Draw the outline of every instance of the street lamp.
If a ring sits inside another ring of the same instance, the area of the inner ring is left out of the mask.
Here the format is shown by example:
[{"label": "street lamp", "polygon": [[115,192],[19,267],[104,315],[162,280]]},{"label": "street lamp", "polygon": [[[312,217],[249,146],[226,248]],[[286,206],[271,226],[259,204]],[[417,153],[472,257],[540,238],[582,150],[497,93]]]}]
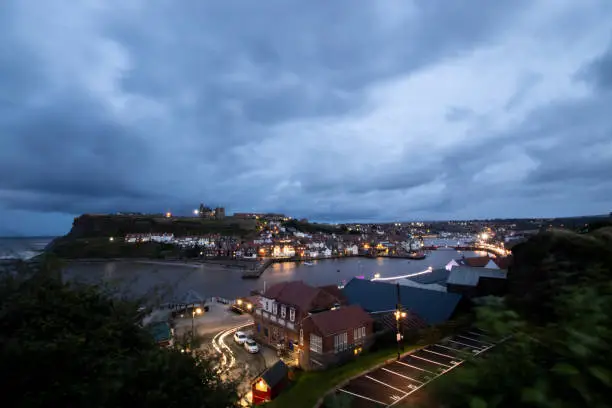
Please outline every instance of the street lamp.
[{"label": "street lamp", "polygon": [[191,347],[193,350],[194,336],[195,316],[198,315],[202,314],[202,309],[199,307],[196,308],[192,307],[192,322],[191,341]]},{"label": "street lamp", "polygon": [[401,319],[406,317],[406,312],[403,312],[401,303],[400,294],[400,285],[398,282],[396,285],[397,301],[396,310],[394,314],[396,319],[396,330],[397,352],[397,360],[399,360],[401,355],[402,347],[401,341],[403,337],[401,330]]}]

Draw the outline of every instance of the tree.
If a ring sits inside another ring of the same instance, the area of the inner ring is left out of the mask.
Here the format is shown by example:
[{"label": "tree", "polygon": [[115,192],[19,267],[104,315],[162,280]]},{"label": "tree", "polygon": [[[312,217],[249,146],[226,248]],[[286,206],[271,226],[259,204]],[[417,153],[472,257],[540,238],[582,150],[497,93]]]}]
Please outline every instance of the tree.
[{"label": "tree", "polygon": [[508,339],[481,358],[470,361],[432,384],[434,389],[428,393],[442,406],[479,408],[494,407],[548,407],[552,408],[587,407],[607,407],[612,390],[612,350],[608,347],[612,340],[612,283],[610,279],[610,246],[602,244],[610,239],[609,232],[598,230],[596,235],[580,235],[564,232],[547,233],[529,241],[520,249],[508,277],[511,289],[507,299],[492,298],[476,311],[478,326],[496,336]]},{"label": "tree", "polygon": [[47,267],[26,276],[4,277],[0,283],[0,385],[10,393],[13,406],[41,407],[45,406],[88,407],[222,407],[232,406],[236,399],[235,384],[220,380],[214,368],[214,361],[202,355],[190,356],[176,350],[160,349],[146,330],[138,325],[137,303],[108,297],[97,288],[62,283]]}]

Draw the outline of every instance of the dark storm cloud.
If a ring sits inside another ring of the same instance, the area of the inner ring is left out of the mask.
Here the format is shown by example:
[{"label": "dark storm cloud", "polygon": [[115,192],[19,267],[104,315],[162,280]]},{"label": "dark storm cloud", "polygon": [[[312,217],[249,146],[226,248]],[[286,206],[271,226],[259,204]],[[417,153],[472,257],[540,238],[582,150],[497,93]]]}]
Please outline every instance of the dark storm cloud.
[{"label": "dark storm cloud", "polygon": [[588,65],[582,73],[584,77],[598,88],[605,90],[612,90],[612,40],[608,49],[600,56],[595,59],[592,63]]},{"label": "dark storm cloud", "polygon": [[[235,210],[280,211],[323,220],[340,220],[491,216],[504,203],[512,215],[531,215],[549,206],[554,213],[599,209],[584,196],[590,194],[605,204],[611,160],[609,140],[612,127],[609,117],[612,49],[602,38],[612,7],[596,0],[572,4],[473,1],[468,5],[440,0],[369,2],[356,7],[353,1],[313,2],[275,0],[263,2],[143,2],[76,3],[64,0],[14,1],[7,2],[0,17],[3,34],[0,38],[0,180],[0,224],[22,217],[59,226],[59,214],[116,211],[188,211],[201,200]],[[573,198],[577,204],[562,204]]]}]

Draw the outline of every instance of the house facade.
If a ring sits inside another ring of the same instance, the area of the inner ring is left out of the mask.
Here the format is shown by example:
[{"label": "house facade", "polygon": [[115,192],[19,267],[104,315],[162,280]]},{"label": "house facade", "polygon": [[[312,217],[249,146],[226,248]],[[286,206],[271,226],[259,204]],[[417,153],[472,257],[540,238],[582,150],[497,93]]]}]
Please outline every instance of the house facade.
[{"label": "house facade", "polygon": [[331,366],[337,365],[356,357],[364,350],[368,349],[373,343],[374,319],[358,305],[351,306],[342,306],[308,316],[303,322],[300,328],[299,343],[299,362],[301,367],[308,370],[324,369]]},{"label": "house facade", "polygon": [[278,283],[272,286],[261,296],[260,303],[255,310],[254,317],[256,328],[256,337],[263,343],[276,348],[283,348],[294,351],[299,339],[299,329],[304,318],[308,317],[309,313],[330,309],[339,302],[337,298],[322,289],[312,287],[300,281]]},{"label": "house facade", "polygon": [[298,281],[281,283],[271,287],[262,295],[253,315],[255,323],[255,337],[262,343],[277,349],[288,350],[295,358],[295,363],[306,369],[322,368],[341,362],[354,353],[355,346],[367,346],[365,339],[370,338],[373,330],[372,318],[358,306],[352,307],[343,307],[343,300],[324,288],[315,288]]}]

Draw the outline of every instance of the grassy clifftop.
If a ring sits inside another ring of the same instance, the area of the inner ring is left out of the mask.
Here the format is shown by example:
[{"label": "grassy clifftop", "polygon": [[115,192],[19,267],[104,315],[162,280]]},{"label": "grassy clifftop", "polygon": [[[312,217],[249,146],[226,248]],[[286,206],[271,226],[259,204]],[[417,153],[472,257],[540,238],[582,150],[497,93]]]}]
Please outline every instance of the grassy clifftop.
[{"label": "grassy clifftop", "polygon": [[97,215],[83,215],[75,219],[72,228],[67,237],[74,239],[111,236],[122,237],[131,233],[172,233],[178,236],[207,234],[216,233],[224,235],[245,236],[254,232],[256,228],[256,221],[237,219],[230,217],[219,220],[210,220],[199,218],[172,218],[149,216]]},{"label": "grassy clifftop", "polygon": [[[63,258],[114,258],[129,257],[162,258],[168,256],[178,256],[181,252],[171,245],[152,243],[128,244],[121,241],[127,234],[142,233],[172,233],[177,236],[216,234],[246,238],[256,233],[256,220],[249,220],[235,219],[231,217],[219,220],[209,220],[198,218],[170,218],[151,216],[105,215],[83,215],[74,219],[72,229],[68,234],[53,241],[49,246],[47,250]],[[117,237],[114,242],[109,242],[109,237]]]}]

